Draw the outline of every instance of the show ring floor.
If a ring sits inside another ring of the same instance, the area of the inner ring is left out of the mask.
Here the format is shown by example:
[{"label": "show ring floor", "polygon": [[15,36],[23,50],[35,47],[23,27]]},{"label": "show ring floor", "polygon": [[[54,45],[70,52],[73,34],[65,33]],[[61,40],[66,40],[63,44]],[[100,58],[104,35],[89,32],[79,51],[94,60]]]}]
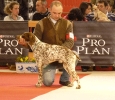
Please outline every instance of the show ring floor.
[{"label": "show ring floor", "polygon": [[85,72],[77,71],[77,72],[80,77],[81,89],[75,89],[75,88],[77,84],[75,81],[74,86],[75,87],[71,87],[61,86],[59,83],[59,79],[61,72],[58,72],[56,75],[54,84],[50,87],[47,87],[43,86],[39,88],[37,88],[36,89],[35,84],[37,81],[37,73],[35,74],[29,73],[31,74],[25,73],[16,73],[16,71],[12,71],[7,69],[0,69],[0,80],[1,78],[0,85],[0,94],[1,100],[40,100],[115,100],[115,71],[91,71]]}]

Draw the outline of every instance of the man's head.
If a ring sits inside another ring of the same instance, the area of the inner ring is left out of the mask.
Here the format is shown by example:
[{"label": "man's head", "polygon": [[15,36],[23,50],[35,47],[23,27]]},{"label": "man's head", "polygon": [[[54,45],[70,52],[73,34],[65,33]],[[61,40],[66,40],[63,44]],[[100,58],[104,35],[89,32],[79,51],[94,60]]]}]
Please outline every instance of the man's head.
[{"label": "man's head", "polygon": [[63,11],[62,3],[59,1],[53,1],[50,6],[50,14],[52,15],[50,15],[52,19],[56,20],[60,19]]},{"label": "man's head", "polygon": [[105,0],[98,0],[97,5],[98,9],[104,13],[106,14],[108,10],[108,2]]},{"label": "man's head", "polygon": [[111,13],[113,9],[113,5],[109,3],[108,4],[108,12]]},{"label": "man's head", "polygon": [[37,0],[36,5],[36,11],[38,11],[40,13],[44,13],[46,10],[47,9],[46,4],[47,6],[47,1],[45,0]]}]

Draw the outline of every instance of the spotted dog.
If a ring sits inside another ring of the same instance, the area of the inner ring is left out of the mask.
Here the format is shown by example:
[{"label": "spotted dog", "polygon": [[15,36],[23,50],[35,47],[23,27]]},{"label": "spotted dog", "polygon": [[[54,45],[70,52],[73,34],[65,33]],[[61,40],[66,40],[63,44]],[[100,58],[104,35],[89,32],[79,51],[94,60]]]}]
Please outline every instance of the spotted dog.
[{"label": "spotted dog", "polygon": [[64,68],[68,73],[71,77],[72,79],[71,83],[67,86],[70,87],[74,86],[73,85],[73,82],[76,81],[77,81],[78,85],[76,88],[79,89],[81,88],[80,84],[79,77],[76,72],[75,69],[75,65],[76,61],[80,61],[81,60],[78,54],[77,53],[77,52],[71,50],[63,46],[55,45],[51,45],[43,42],[38,39],[34,34],[29,32],[27,32],[23,33],[20,37],[18,35],[18,40],[21,36],[21,38],[24,38],[27,43],[31,48],[34,54],[35,60],[36,58],[36,64],[37,62],[39,72],[38,73],[38,81],[36,85],[38,87],[40,87],[42,84],[42,69],[47,65],[53,62],[58,61],[59,63],[63,63],[63,66]]}]

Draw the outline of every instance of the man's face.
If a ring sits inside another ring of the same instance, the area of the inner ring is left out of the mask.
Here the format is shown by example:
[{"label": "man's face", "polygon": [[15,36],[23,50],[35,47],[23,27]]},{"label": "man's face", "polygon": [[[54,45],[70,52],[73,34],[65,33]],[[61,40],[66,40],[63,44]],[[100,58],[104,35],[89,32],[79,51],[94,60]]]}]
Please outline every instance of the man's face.
[{"label": "man's face", "polygon": [[97,5],[98,9],[104,13],[107,13],[108,6],[105,6],[104,3],[97,3]]},{"label": "man's face", "polygon": [[51,18],[57,21],[59,18],[60,20],[63,10],[62,6],[57,6],[53,5],[51,9],[50,7],[50,10]]},{"label": "man's face", "polygon": [[108,12],[112,12],[112,6],[108,5]]},{"label": "man's face", "polygon": [[43,8],[43,4],[42,6],[41,1],[37,1],[36,4],[36,11],[39,11],[37,12],[42,13]]}]

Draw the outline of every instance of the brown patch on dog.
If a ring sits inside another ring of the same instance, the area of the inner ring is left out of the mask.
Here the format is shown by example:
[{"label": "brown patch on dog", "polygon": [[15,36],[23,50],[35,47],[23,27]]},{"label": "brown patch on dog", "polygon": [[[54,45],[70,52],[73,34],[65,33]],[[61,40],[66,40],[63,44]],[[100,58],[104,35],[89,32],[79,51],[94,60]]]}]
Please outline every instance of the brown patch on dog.
[{"label": "brown patch on dog", "polygon": [[25,32],[21,35],[17,35],[17,40],[21,39],[20,38],[20,37],[24,38],[26,42],[27,42],[31,45],[33,45],[33,44],[35,41],[35,35],[33,33],[29,32]]}]

